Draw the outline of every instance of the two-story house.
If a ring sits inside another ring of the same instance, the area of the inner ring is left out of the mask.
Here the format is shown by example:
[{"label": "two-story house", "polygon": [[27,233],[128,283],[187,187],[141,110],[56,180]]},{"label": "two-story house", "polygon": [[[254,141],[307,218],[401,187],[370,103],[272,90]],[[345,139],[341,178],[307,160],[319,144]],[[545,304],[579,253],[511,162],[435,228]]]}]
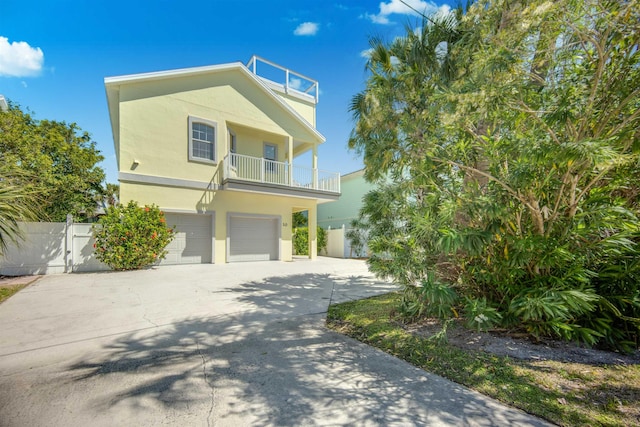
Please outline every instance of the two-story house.
[{"label": "two-story house", "polygon": [[[316,258],[317,204],[339,199],[340,191],[339,174],[318,170],[317,146],[326,140],[316,129],[316,107],[318,100],[318,82],[256,56],[246,65],[239,62],[210,66],[110,77],[105,79],[107,97],[119,173],[120,199],[123,203],[133,199],[140,204],[156,204],[165,212],[168,225],[176,225],[176,239],[168,246],[169,253],[163,263],[218,263],[255,260],[292,260],[292,233],[291,220],[293,212],[307,211],[310,228],[309,258]],[[296,159],[306,153],[307,165],[298,165]]]}]

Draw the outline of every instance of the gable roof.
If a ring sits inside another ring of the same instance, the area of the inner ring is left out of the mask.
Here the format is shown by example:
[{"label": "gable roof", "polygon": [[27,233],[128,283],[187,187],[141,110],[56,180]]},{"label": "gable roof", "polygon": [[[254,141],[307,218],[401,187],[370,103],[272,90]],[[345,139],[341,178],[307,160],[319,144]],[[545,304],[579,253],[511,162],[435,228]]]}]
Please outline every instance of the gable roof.
[{"label": "gable roof", "polygon": [[267,81],[253,73],[241,62],[233,62],[224,64],[144,73],[107,77],[104,80],[113,137],[116,148],[116,155],[119,144],[119,110],[118,106],[120,86],[144,82],[149,82],[173,78],[179,78],[218,73],[237,70],[244,75],[281,108],[289,114],[313,136],[319,144],[325,142],[326,138],[310,123],[280,97],[270,86]]}]

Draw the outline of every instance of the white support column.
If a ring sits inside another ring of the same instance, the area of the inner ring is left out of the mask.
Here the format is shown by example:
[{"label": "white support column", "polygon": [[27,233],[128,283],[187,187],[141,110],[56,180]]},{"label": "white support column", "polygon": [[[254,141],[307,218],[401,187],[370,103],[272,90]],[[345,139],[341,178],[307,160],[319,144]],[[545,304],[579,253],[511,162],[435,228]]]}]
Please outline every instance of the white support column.
[{"label": "white support column", "polygon": [[316,259],[317,257],[317,206],[315,205],[308,209],[308,233],[309,255],[309,259]]},{"label": "white support column", "polygon": [[287,146],[288,170],[288,184],[289,186],[293,186],[293,139],[290,135],[287,138]]},{"label": "white support column", "polygon": [[314,189],[318,189],[318,180],[317,151],[317,144],[314,143],[312,151],[312,166],[313,174],[312,181],[313,183],[312,188]]}]

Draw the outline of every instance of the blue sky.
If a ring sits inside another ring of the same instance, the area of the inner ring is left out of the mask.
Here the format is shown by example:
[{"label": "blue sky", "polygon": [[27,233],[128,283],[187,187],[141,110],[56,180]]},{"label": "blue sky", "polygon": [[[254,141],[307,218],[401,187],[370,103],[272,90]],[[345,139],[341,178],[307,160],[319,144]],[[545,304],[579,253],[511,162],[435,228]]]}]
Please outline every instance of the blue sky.
[{"label": "blue sky", "polygon": [[[0,95],[32,111],[37,119],[49,119],[77,123],[82,129],[91,133],[105,159],[101,165],[106,170],[108,182],[117,182],[117,170],[104,88],[104,77],[240,61],[245,63],[255,54],[319,81],[320,95],[317,111],[317,127],[327,140],[319,150],[319,168],[346,174],[363,166],[355,153],[347,151],[347,140],[353,124],[348,108],[352,96],[363,89],[366,78],[364,52],[372,35],[389,40],[404,33],[404,25],[420,23],[416,13],[399,0],[310,0],[300,1],[278,0],[139,1],[65,0],[1,0],[0,5]],[[429,13],[448,8],[442,1],[403,0],[415,9]]]}]

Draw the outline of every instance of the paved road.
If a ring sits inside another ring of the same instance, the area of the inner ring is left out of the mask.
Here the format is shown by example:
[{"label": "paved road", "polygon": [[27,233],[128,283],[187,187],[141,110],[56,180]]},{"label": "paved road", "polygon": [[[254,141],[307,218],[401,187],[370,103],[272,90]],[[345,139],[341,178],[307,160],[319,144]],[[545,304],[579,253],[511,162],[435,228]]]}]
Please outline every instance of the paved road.
[{"label": "paved road", "polygon": [[328,303],[364,297],[393,289],[389,284],[374,280],[362,261],[321,258],[315,261],[274,262],[162,267],[144,271],[46,276],[0,305],[0,426],[284,426],[323,425],[396,426],[431,425],[438,426],[545,425],[542,421],[496,402],[327,329],[323,326]]}]

